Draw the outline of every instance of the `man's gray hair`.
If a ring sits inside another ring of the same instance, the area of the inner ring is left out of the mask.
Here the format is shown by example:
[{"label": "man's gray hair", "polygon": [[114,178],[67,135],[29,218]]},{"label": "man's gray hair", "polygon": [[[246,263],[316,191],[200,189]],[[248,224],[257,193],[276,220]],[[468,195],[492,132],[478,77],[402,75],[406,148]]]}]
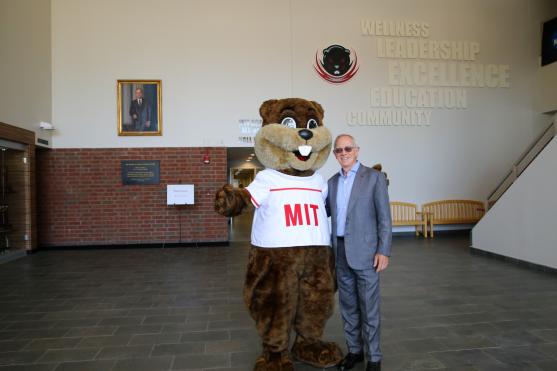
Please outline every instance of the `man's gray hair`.
[{"label": "man's gray hair", "polygon": [[335,149],[336,147],[337,141],[342,137],[346,137],[350,138],[353,147],[358,147],[355,139],[352,135],[344,133],[345,134],[340,134],[335,138],[334,145]]}]

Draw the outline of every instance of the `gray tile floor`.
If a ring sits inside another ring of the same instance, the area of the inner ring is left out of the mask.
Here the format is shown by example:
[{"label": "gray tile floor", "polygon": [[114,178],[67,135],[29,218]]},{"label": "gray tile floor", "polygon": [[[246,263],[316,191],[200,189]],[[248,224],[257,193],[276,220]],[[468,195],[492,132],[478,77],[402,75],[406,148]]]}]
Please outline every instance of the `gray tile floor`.
[{"label": "gray tile floor", "polygon": [[[260,349],[258,338],[240,297],[248,248],[248,242],[235,242],[229,247],[42,252],[19,260],[0,265],[0,370],[82,370],[250,370]],[[382,297],[384,370],[557,370],[557,277],[520,268],[507,263],[469,254],[467,236],[437,236],[433,241],[404,237],[394,237],[392,265],[382,276]],[[337,341],[344,346],[340,319],[337,311],[328,323],[325,338]],[[300,363],[296,370],[316,370]]]}]

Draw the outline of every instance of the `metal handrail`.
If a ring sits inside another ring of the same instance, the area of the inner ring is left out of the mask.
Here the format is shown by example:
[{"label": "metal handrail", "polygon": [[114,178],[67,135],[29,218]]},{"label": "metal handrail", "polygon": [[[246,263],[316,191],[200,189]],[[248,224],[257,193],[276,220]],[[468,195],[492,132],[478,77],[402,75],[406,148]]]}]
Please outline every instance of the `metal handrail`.
[{"label": "metal handrail", "polygon": [[526,150],[522,154],[517,162],[512,167],[503,179],[491,193],[488,198],[488,208],[491,208],[493,205],[516,180],[528,166],[539,154],[545,147],[557,134],[557,127],[554,121],[542,134],[538,136]]}]

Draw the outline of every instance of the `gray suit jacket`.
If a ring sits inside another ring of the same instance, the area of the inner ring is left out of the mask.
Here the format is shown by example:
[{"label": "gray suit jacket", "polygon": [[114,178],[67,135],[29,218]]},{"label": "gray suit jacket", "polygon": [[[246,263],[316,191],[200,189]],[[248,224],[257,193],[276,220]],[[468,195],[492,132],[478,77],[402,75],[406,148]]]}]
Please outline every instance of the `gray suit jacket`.
[{"label": "gray suit jacket", "polygon": [[[348,203],[344,237],[346,256],[349,266],[353,269],[372,269],[375,254],[379,253],[390,257],[391,251],[392,229],[389,200],[385,175],[361,164],[356,174]],[[336,211],[338,183],[341,174],[337,173],[328,180],[328,195],[326,205],[328,213],[331,217],[332,231],[332,243],[336,257],[337,247],[336,230],[337,226]]]}]

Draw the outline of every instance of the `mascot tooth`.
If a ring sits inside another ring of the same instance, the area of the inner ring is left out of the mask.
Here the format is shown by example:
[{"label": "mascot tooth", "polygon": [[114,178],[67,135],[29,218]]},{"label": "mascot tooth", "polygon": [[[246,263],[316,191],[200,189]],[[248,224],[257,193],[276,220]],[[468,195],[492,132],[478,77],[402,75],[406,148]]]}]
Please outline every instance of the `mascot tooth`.
[{"label": "mascot tooth", "polygon": [[[321,340],[326,322],[333,312],[335,284],[334,258],[330,243],[330,234],[325,205],[328,184],[316,170],[323,166],[331,152],[332,138],[330,131],[323,124],[323,109],[319,103],[297,98],[265,101],[259,108],[263,123],[255,138],[255,152],[259,161],[266,167],[247,188],[236,189],[229,185],[224,186],[216,192],[215,209],[220,215],[233,216],[240,214],[249,204],[256,207],[252,229],[251,244],[243,293],[245,303],[261,337],[263,353],[255,360],[254,371],[294,371],[293,359],[304,362],[315,367],[324,368],[336,365],[342,360],[342,353],[337,344]],[[292,347],[289,351],[290,335],[293,329],[295,336]]]},{"label": "mascot tooth", "polygon": [[298,147],[298,150],[302,156],[307,156],[311,153],[312,147],[307,145],[303,145]]}]

